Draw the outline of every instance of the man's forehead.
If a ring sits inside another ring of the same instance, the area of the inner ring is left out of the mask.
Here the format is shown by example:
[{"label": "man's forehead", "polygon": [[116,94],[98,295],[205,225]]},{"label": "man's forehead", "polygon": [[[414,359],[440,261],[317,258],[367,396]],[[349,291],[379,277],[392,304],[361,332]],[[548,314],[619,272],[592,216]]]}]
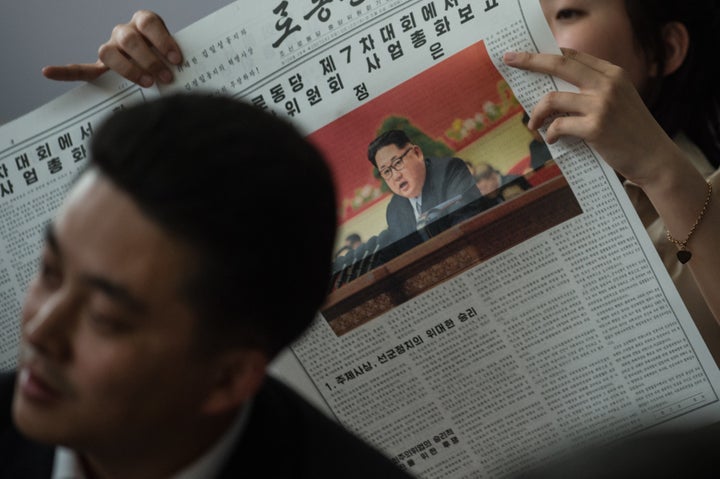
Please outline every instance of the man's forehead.
[{"label": "man's forehead", "polygon": [[[392,144],[381,147],[376,154],[376,160],[378,168],[387,167],[393,160],[397,158],[404,153],[404,149],[393,144]],[[404,147],[407,148],[409,144]]]},{"label": "man's forehead", "polygon": [[103,277],[126,285],[134,291],[154,291],[162,294],[160,284],[176,287],[186,279],[193,267],[194,252],[186,243],[167,232],[155,221],[142,212],[130,195],[118,188],[106,177],[96,170],[90,170],[82,175],[76,182],[53,222],[51,229],[61,252],[71,266],[84,275]]},{"label": "man's forehead", "polygon": [[159,225],[147,218],[130,195],[116,186],[110,179],[95,168],[91,168],[82,172],[73,184],[55,217],[54,224],[59,225],[66,225],[86,228],[85,220],[94,219],[99,220],[93,229],[103,228],[108,230],[115,229],[122,231],[128,231],[128,223],[146,225],[160,231]]},{"label": "man's forehead", "polygon": [[96,183],[101,175],[97,169],[93,167],[89,167],[81,171],[80,171],[71,184],[71,185],[59,211],[60,214],[66,209],[68,204],[72,202],[76,197],[85,195],[90,188]]}]

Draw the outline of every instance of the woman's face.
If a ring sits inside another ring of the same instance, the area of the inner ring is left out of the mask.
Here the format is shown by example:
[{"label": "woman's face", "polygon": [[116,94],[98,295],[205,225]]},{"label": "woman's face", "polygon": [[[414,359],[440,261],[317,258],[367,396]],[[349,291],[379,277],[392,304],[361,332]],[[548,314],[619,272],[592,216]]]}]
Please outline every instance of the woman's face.
[{"label": "woman's face", "polygon": [[541,0],[543,11],[559,47],[569,48],[601,58],[623,68],[629,75],[638,90],[641,92],[652,72],[652,65],[649,65],[641,48],[636,42],[624,0]]}]

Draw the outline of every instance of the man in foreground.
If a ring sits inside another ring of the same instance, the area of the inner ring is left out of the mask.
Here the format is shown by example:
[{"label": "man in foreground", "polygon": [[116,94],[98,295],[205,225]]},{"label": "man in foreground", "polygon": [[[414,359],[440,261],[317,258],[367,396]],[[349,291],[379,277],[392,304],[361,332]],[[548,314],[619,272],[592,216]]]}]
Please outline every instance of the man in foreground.
[{"label": "man in foreground", "polygon": [[[176,96],[120,111],[93,136],[90,167],[80,176],[47,232],[39,272],[29,288],[23,309],[21,351],[17,373],[0,377],[0,478],[62,478],[407,477],[386,459],[308,405],[293,392],[265,375],[267,363],[307,327],[324,297],[335,230],[335,205],[330,173],[317,152],[288,125],[247,105],[222,97]],[[307,231],[299,248],[284,248],[284,231]],[[303,202],[283,201],[302,196]]]}]

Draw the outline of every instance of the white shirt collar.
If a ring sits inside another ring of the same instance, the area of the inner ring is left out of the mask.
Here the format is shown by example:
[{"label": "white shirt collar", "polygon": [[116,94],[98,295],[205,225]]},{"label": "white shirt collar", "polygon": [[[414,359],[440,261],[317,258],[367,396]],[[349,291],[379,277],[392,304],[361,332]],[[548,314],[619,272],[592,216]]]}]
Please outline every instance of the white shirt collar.
[{"label": "white shirt collar", "polygon": [[[421,209],[422,201],[421,195],[418,196],[414,198],[408,198],[411,204],[412,209],[415,216],[416,221],[418,221],[420,217],[420,212],[419,214],[418,209]],[[417,206],[420,205],[420,207]]]},{"label": "white shirt collar", "polygon": [[55,450],[54,461],[53,466],[52,479],[87,479],[80,465],[79,459],[73,451],[63,447],[58,446]]},{"label": "white shirt collar", "polygon": [[[215,477],[219,474],[232,452],[233,448],[245,427],[248,419],[252,403],[248,402],[244,406],[232,424],[215,445],[202,456],[185,468],[174,475],[171,479],[206,479]],[[79,458],[75,452],[69,449],[58,446],[55,450],[52,479],[88,479],[82,469]]]}]

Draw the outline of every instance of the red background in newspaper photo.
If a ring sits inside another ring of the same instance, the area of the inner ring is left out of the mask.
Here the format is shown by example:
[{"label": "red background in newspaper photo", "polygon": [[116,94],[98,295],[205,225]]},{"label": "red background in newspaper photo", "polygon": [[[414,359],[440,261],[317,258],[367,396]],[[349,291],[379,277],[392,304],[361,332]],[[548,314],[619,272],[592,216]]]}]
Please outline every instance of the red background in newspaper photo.
[{"label": "red background in newspaper photo", "polygon": [[[454,151],[461,149],[494,129],[505,121],[518,115],[522,111],[504,80],[492,63],[483,43],[480,42],[452,56],[372,100],[315,132],[308,137],[328,158],[333,169],[338,189],[341,222],[348,220],[390,194],[373,174],[373,168],[367,157],[367,145],[376,137],[383,120],[390,116],[404,117],[435,141],[441,141]],[[483,124],[482,128],[463,132],[464,137],[458,137],[461,124],[478,118]],[[357,195],[365,196],[363,203],[353,207],[348,206]]]}]

